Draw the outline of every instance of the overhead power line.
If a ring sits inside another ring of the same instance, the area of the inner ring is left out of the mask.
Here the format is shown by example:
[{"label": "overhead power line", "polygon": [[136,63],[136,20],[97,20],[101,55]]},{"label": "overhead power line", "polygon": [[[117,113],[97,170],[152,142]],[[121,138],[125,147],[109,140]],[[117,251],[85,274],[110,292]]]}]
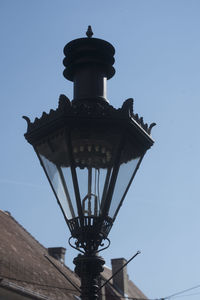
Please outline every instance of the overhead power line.
[{"label": "overhead power line", "polygon": [[196,293],[195,293],[184,295],[178,295],[177,298],[181,298],[185,297],[194,296],[200,295],[200,292]]},{"label": "overhead power line", "polygon": [[171,298],[182,294],[195,289],[200,288],[200,285],[199,285],[192,287],[178,292],[166,297],[159,299],[162,300],[166,300]]}]

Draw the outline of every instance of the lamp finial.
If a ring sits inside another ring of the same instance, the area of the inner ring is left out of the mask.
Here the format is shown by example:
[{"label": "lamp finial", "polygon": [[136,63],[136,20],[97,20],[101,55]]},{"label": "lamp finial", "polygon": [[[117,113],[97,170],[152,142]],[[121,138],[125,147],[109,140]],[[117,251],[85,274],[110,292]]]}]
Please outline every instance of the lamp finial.
[{"label": "lamp finial", "polygon": [[92,28],[89,24],[86,34],[88,38],[90,38],[94,35],[93,34]]}]

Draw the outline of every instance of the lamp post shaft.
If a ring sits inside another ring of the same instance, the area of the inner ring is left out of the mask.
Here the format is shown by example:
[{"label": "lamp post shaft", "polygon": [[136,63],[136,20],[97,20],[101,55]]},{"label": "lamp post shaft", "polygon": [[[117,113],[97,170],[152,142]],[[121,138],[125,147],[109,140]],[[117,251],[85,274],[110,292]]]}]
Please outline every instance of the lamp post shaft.
[{"label": "lamp post shaft", "polygon": [[80,277],[81,281],[81,299],[84,300],[97,300],[98,298],[98,293],[99,285],[98,285],[100,273],[103,271],[103,266],[105,262],[102,258],[96,255],[89,255],[89,256],[85,254],[83,255],[78,255],[73,261],[76,267],[75,268],[75,273]]}]

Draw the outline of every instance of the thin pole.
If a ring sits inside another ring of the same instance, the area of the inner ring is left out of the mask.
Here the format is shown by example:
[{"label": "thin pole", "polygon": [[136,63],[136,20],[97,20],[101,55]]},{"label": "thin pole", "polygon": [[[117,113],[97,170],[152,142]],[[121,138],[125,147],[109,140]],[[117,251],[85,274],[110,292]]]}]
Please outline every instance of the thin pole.
[{"label": "thin pole", "polygon": [[65,273],[61,271],[59,267],[46,255],[43,256],[55,267],[70,284],[79,292],[81,292],[81,290],[67,277]]},{"label": "thin pole", "polygon": [[91,216],[92,215],[91,204],[91,196],[92,190],[91,192],[92,184],[92,169],[90,166],[88,169],[88,216]]},{"label": "thin pole", "polygon": [[103,285],[100,287],[98,291],[100,291],[102,287],[103,287],[115,276],[130,262],[132,260],[139,254],[142,252],[138,251],[137,252],[137,253],[132,256],[127,262],[114,273],[109,279],[105,281]]}]

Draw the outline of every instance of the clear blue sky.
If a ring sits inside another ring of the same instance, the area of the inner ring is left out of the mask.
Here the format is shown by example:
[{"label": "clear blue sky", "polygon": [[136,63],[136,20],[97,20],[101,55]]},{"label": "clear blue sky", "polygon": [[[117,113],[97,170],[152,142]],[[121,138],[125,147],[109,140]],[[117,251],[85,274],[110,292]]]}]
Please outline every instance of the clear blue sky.
[{"label": "clear blue sky", "polygon": [[[139,113],[147,123],[156,122],[158,126],[153,129],[152,136],[156,142],[145,158],[117,218],[110,235],[111,247],[102,253],[109,267],[111,258],[124,257],[128,259],[139,249],[143,252],[127,267],[130,277],[148,297],[153,299],[167,296],[181,290],[200,284],[200,241],[199,237],[200,225],[200,142],[199,135],[200,99],[200,0],[127,0],[123,1],[109,0],[105,1],[77,0],[34,0],[0,0],[0,94],[1,104],[0,117],[1,139],[0,208],[8,211],[37,239],[47,247],[62,246],[67,247],[66,262],[72,268],[72,259],[78,254],[67,245],[69,232],[32,147],[25,140],[23,135],[26,131],[26,123],[21,117],[25,114],[33,120],[44,112],[57,107],[59,94],[63,93],[72,99],[72,84],[66,81],[62,75],[63,67],[62,62],[64,45],[73,39],[84,36],[88,25],[92,25],[95,36],[107,40],[113,44],[116,50],[115,63],[116,75],[108,83],[108,99],[113,106],[119,107],[125,99],[131,97],[135,98],[135,112]],[[199,299],[199,294],[182,298],[191,300]],[[187,294],[200,293],[200,289]]]}]

